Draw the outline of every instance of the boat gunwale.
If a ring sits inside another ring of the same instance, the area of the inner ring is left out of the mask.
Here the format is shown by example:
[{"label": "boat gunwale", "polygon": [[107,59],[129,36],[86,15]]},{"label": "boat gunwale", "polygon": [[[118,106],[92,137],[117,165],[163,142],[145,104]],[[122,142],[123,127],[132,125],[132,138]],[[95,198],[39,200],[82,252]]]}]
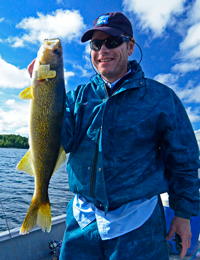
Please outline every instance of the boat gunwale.
[{"label": "boat gunwale", "polygon": [[[25,236],[19,233],[20,229],[20,227],[16,227],[18,228],[11,229],[9,233],[8,229],[7,231],[4,231],[0,232],[0,242],[2,242],[10,239],[13,238],[21,236]],[[52,218],[52,226],[58,224],[63,223],[66,219],[66,214],[63,214]],[[34,228],[29,232],[31,233],[42,229],[40,227],[36,227]]]}]

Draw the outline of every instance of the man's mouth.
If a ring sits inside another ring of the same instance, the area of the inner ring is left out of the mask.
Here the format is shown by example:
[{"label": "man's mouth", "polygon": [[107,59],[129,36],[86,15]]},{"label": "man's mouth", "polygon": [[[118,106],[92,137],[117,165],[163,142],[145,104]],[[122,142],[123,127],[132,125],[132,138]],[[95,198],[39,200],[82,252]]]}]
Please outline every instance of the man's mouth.
[{"label": "man's mouth", "polygon": [[105,59],[100,59],[99,62],[108,62],[114,60],[112,58],[109,58]]}]

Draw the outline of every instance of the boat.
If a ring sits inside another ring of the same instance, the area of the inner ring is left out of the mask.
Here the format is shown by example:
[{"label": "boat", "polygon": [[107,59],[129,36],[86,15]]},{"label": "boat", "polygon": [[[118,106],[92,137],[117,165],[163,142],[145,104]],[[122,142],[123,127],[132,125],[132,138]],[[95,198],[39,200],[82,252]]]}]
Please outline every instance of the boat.
[{"label": "boat", "polygon": [[5,231],[0,233],[0,260],[57,260],[59,255],[59,251],[65,228],[66,213],[57,217],[52,218],[52,227],[50,233],[43,232],[39,227],[36,227],[28,233],[30,234],[24,235],[19,234],[20,228],[16,228],[9,231]]},{"label": "boat", "polygon": [[[38,227],[36,227],[28,233],[30,234],[24,235],[19,234],[20,228],[16,228],[9,231],[5,231],[0,233],[0,260],[58,260],[59,258],[60,247],[62,242],[63,235],[65,230],[66,213],[57,217],[52,218],[52,227],[50,233],[45,233]],[[183,260],[200,260],[200,238],[199,236],[198,246],[193,255],[188,256],[188,255],[183,258]],[[176,260],[181,259],[177,254],[170,254],[170,260]],[[164,193],[164,197],[162,197],[163,204],[166,205],[168,199]]]}]

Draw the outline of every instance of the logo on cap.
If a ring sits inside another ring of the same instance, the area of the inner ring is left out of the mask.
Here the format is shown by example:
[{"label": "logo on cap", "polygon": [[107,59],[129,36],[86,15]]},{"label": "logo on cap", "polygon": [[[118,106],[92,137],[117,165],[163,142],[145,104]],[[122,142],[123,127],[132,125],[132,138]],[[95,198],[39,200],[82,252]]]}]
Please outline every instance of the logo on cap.
[{"label": "logo on cap", "polygon": [[103,15],[99,17],[97,21],[97,24],[95,25],[107,24],[108,22],[109,15]]}]

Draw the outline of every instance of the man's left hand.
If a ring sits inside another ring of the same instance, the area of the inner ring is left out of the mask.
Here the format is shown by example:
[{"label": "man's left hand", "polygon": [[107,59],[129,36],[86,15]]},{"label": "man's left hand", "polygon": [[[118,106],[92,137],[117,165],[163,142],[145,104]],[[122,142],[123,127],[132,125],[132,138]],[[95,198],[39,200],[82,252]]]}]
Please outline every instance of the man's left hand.
[{"label": "man's left hand", "polygon": [[181,239],[182,245],[182,250],[180,256],[182,258],[186,255],[188,247],[189,249],[191,245],[191,238],[192,234],[191,233],[190,220],[175,216],[172,220],[171,223],[170,229],[166,237],[166,240],[168,240],[172,238],[174,234],[175,233],[179,235]]}]

